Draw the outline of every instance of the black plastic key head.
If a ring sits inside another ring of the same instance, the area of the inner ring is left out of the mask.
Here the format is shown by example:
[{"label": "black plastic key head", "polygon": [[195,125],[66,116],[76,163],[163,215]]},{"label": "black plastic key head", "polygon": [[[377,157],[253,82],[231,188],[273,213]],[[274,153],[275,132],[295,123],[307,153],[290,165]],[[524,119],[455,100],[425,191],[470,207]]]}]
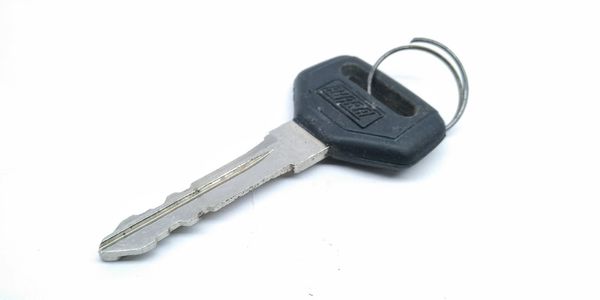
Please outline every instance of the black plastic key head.
[{"label": "black plastic key head", "polygon": [[366,84],[371,65],[355,57],[340,56],[321,63],[305,70],[299,74],[295,81],[294,92],[295,121],[324,143],[330,147],[329,156],[342,161],[364,165],[396,169],[414,164],[435,148],[444,139],[446,130],[444,122],[436,110],[410,91],[381,72],[377,72],[372,83],[372,96],[367,93]]}]

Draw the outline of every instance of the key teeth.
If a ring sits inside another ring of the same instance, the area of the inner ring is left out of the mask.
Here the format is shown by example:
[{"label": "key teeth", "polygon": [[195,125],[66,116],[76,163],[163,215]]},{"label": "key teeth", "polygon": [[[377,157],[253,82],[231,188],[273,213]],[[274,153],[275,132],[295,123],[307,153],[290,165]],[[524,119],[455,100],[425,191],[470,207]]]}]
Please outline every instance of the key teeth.
[{"label": "key teeth", "polygon": [[[133,221],[138,219],[140,216],[148,214],[157,209],[158,208],[153,208],[155,209],[149,209],[144,212],[140,214],[134,215],[132,215],[120,222],[115,231],[119,231],[130,226]],[[176,192],[167,196],[165,200],[163,205],[167,205],[178,199],[180,197],[178,196],[182,194],[182,192]]]},{"label": "key teeth", "polygon": [[198,223],[199,222],[199,218],[195,217],[187,220],[181,220],[169,227],[169,231],[167,235],[167,236],[180,227],[184,226],[185,227],[189,227],[194,225]]},{"label": "key teeth", "polygon": [[178,199],[180,194],[182,194],[182,192],[176,192],[169,194],[166,198],[163,204],[169,204],[177,200]]}]

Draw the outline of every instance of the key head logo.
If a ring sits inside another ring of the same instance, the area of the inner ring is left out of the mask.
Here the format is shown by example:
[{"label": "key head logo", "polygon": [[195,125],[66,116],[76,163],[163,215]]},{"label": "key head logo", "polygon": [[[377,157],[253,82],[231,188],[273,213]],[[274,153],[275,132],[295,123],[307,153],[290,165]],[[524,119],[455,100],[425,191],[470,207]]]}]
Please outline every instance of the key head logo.
[{"label": "key head logo", "polygon": [[362,128],[365,128],[372,124],[379,119],[383,117],[383,113],[377,108],[362,97],[355,93],[343,82],[339,80],[335,80],[321,87],[317,91],[318,94],[355,123]]}]

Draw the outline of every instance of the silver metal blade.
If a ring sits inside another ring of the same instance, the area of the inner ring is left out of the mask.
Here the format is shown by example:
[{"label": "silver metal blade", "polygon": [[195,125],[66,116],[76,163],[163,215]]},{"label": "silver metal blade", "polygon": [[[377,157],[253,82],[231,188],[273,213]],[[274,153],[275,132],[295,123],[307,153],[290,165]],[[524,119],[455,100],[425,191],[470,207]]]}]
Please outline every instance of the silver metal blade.
[{"label": "silver metal blade", "polygon": [[169,195],[164,203],[158,207],[147,211],[139,215],[132,216],[124,220],[113,233],[104,238],[100,245],[99,252],[101,259],[105,261],[114,261],[124,256],[141,254],[154,249],[159,241],[168,236],[170,232],[181,226],[191,226],[198,222],[200,216],[207,213],[216,211],[268,181],[291,171],[298,173],[324,159],[329,148],[294,122],[290,121],[273,130],[261,143],[245,154],[215,171],[196,181],[187,190]]}]

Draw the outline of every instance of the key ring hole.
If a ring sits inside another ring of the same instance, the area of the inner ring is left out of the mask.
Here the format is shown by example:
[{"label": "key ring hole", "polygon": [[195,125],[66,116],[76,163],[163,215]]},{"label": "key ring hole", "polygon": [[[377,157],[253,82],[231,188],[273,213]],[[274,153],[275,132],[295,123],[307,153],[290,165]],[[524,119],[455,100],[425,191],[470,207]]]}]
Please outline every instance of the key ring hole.
[{"label": "key ring hole", "polygon": [[[374,76],[381,63],[387,58],[393,54],[401,51],[410,50],[417,50],[428,53],[434,56],[444,63],[451,71],[455,79],[459,93],[459,99],[456,111],[451,121],[446,124],[446,131],[450,130],[460,119],[462,117],[468,101],[468,92],[469,92],[467,75],[462,64],[456,55],[446,46],[436,41],[425,38],[414,38],[410,44],[394,48],[385,53],[376,61],[368,75],[367,80],[367,92],[373,96],[372,91]],[[442,52],[447,54],[454,63],[454,65],[440,53],[432,48],[427,47],[413,43],[422,43],[432,45],[442,50]]]},{"label": "key ring hole", "polygon": [[[416,111],[415,107],[411,102],[407,101],[403,98],[395,91],[388,86],[382,83],[375,78],[372,83],[374,87],[373,92],[373,96],[383,103],[383,104],[396,113],[405,117],[411,117],[415,115]],[[345,64],[341,70],[342,74],[361,88],[367,91],[367,79],[369,73],[359,66],[355,64]]]}]

